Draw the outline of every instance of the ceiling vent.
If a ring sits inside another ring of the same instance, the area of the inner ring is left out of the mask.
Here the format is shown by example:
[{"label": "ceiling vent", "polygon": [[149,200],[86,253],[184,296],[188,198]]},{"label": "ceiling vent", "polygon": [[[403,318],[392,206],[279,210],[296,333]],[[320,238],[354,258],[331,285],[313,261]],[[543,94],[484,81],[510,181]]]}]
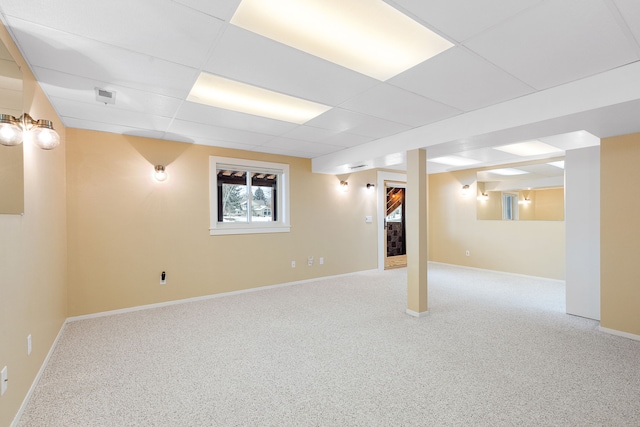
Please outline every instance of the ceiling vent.
[{"label": "ceiling vent", "polygon": [[97,88],[96,86],[95,90],[96,94],[96,100],[103,103],[108,104],[115,104],[116,95],[116,91],[110,91],[103,89]]},{"label": "ceiling vent", "polygon": [[368,166],[365,164],[361,164],[363,165],[351,166],[350,169],[352,170],[362,168]]}]

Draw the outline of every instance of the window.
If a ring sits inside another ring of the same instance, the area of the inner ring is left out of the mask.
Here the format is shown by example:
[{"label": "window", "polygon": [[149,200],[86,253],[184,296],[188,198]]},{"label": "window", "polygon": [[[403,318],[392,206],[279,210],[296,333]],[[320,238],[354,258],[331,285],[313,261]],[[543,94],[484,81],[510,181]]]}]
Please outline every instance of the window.
[{"label": "window", "polygon": [[289,166],[284,164],[218,157],[210,157],[210,214],[211,218],[210,235],[285,232],[290,231],[289,212]]},{"label": "window", "polygon": [[502,193],[503,220],[518,220],[518,194],[512,193]]}]

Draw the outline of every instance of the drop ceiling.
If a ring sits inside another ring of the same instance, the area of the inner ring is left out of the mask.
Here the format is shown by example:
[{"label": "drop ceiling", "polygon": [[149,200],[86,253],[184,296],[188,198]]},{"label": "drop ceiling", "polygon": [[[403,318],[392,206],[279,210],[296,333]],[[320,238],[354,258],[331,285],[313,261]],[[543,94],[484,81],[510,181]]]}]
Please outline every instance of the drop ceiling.
[{"label": "drop ceiling", "polygon": [[[1,0],[0,15],[65,126],[245,150],[311,158],[314,172],[341,173],[375,167],[402,168],[405,151],[426,147],[428,159],[452,155],[480,161],[472,167],[511,163],[545,156],[521,157],[495,150],[494,146],[537,140],[564,151],[599,144],[599,138],[640,131],[640,4],[637,0],[482,0],[393,0],[386,3],[453,43],[453,47],[383,82],[230,24],[240,0],[141,0],[133,1],[63,0],[31,1]],[[328,111],[300,125],[190,102],[186,99],[201,71],[331,107]],[[96,100],[96,88],[115,92],[116,102],[110,105]],[[428,171],[437,172],[463,168],[428,162]]]}]

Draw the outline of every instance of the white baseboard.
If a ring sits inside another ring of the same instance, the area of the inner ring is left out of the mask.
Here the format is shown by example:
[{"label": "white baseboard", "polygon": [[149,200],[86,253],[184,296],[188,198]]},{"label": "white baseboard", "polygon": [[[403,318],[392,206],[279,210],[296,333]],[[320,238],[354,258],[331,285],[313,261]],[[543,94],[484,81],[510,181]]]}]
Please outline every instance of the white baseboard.
[{"label": "white baseboard", "polygon": [[637,335],[625,332],[607,328],[600,326],[599,329],[602,332],[634,340],[639,341],[640,341],[640,335]]},{"label": "white baseboard", "polygon": [[11,427],[17,427],[24,411],[50,359],[57,346],[59,340],[65,328],[67,321],[65,320],[60,329],[46,356],[23,401],[10,426]]},{"label": "white baseboard", "polygon": [[330,276],[327,276],[279,284],[246,289],[196,297],[144,305],[95,313],[85,315],[75,316],[67,318],[67,322],[71,322],[133,312],[193,302],[219,298],[235,295],[267,290],[316,282],[322,280],[331,279],[378,271],[377,269],[373,269]]},{"label": "white baseboard", "polygon": [[479,271],[494,273],[502,274],[506,275],[526,278],[530,278],[538,280],[542,280],[554,282],[561,284],[565,284],[565,280],[559,279],[554,279],[545,277],[528,275],[521,274],[495,270],[486,269],[474,267],[445,263],[432,261],[428,261],[429,264],[434,264],[447,266]]},{"label": "white baseboard", "polygon": [[406,313],[411,316],[418,318],[426,317],[427,316],[429,312],[428,311],[420,312],[416,312],[412,310],[408,309],[406,309]]}]

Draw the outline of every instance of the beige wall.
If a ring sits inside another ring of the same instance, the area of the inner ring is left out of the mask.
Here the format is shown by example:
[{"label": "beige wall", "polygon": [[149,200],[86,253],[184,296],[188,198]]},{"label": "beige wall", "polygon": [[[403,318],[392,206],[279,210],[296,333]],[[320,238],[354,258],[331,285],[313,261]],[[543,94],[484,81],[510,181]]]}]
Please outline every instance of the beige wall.
[{"label": "beige wall", "polygon": [[[476,219],[476,170],[462,171],[429,175],[429,257],[431,261],[557,279],[564,279],[565,269],[565,225],[563,221],[486,221]],[[466,184],[470,185],[472,191],[466,197],[461,195],[461,187]],[[471,252],[469,258],[464,254],[467,249]]]},{"label": "beige wall", "polygon": [[539,220],[553,221],[556,220],[564,220],[564,188],[554,188],[552,189],[547,189],[531,191],[531,198],[535,211],[534,219]]},{"label": "beige wall", "polygon": [[[375,180],[375,171],[353,174],[348,178],[350,191],[346,193],[339,192],[337,176],[312,174],[310,160],[225,149],[73,129],[68,129],[67,165],[69,244],[69,317],[136,306],[376,268],[376,222],[365,224],[365,215],[376,215],[375,194],[365,191],[366,183]],[[289,164],[291,177],[291,233],[209,236],[209,155],[254,159]],[[154,164],[165,164],[170,178],[162,184],[150,178]],[[167,271],[167,285],[158,285],[161,271]],[[307,256],[314,256],[314,266],[307,267]],[[324,265],[318,265],[318,257],[324,257]],[[291,269],[291,260],[296,260],[297,268]]]},{"label": "beige wall", "polygon": [[638,265],[640,258],[640,226],[638,212],[640,212],[640,199],[635,185],[640,179],[640,169],[637,164],[640,160],[640,133],[604,139],[601,142],[601,182],[601,326],[640,336],[640,277],[638,271]]},{"label": "beige wall", "polygon": [[[5,28],[0,23],[0,38],[7,47],[22,70],[24,81],[24,110],[33,117],[52,120],[62,140],[61,146],[52,151],[44,151],[32,145],[28,139],[24,143],[24,215],[0,215],[0,368],[8,366],[9,380],[7,392],[0,398],[0,425],[8,426],[14,418],[66,317],[66,270],[67,262],[66,241],[65,150],[65,130],[25,63]],[[31,355],[27,356],[27,334],[32,334],[33,350]]]}]

